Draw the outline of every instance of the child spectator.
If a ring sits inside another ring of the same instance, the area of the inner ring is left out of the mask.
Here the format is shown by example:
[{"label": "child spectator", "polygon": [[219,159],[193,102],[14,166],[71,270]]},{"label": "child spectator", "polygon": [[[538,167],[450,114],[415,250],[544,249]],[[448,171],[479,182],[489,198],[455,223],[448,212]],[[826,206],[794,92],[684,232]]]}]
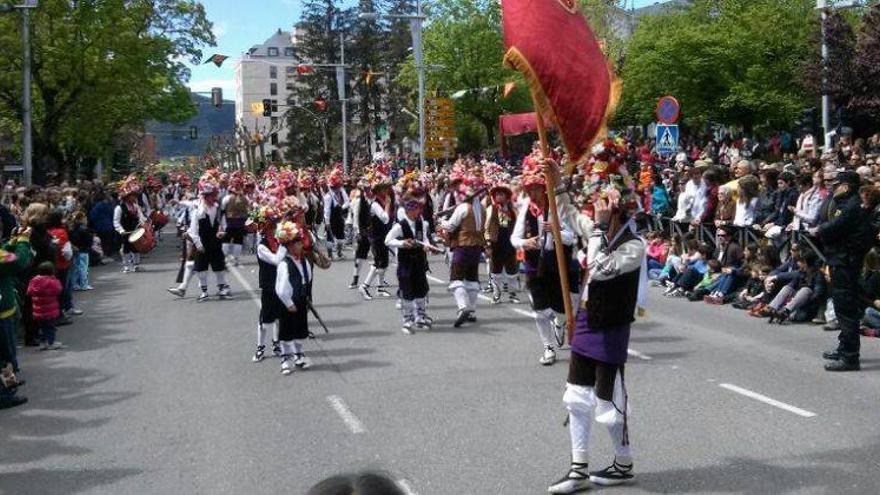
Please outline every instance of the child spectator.
[{"label": "child spectator", "polygon": [[73,217],[74,227],[70,234],[70,240],[74,250],[74,255],[72,267],[72,290],[77,291],[92,290],[93,288],[89,282],[90,253],[93,247],[95,236],[87,227],[87,217],[82,211],[78,211]]},{"label": "child spectator", "polygon": [[42,262],[37,269],[38,275],[31,280],[26,293],[31,297],[33,318],[38,326],[41,350],[58,350],[63,348],[62,343],[55,340],[56,329],[55,322],[61,315],[59,298],[62,292],[62,284],[55,276],[55,268],[51,262]]},{"label": "child spectator", "polygon": [[682,260],[682,247],[683,243],[679,235],[675,235],[672,240],[666,240],[667,250],[666,260],[664,266],[660,269],[649,269],[648,275],[652,282],[652,286],[659,286],[664,285],[666,281],[676,277],[678,273],[683,272],[684,268]]},{"label": "child spectator", "polygon": [[778,281],[782,283],[789,282],[778,293],[769,305],[770,323],[777,322],[781,325],[790,319],[797,322],[808,321],[814,317],[826,295],[827,288],[824,275],[820,269],[817,256],[811,252],[804,252],[797,261],[797,271],[779,277]]},{"label": "child spectator", "polygon": [[667,240],[660,234],[655,232],[649,235],[649,240],[647,248],[647,265],[649,272],[653,269],[662,269],[666,262],[669,250],[669,245]]}]

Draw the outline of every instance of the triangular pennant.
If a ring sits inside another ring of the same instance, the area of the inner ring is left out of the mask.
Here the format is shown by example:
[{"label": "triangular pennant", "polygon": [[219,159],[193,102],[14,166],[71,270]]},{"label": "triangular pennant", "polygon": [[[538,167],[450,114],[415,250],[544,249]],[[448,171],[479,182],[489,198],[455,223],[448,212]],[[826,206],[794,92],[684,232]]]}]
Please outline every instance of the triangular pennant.
[{"label": "triangular pennant", "polygon": [[221,54],[213,54],[204,64],[214,63],[219,69],[223,64],[229,57]]}]

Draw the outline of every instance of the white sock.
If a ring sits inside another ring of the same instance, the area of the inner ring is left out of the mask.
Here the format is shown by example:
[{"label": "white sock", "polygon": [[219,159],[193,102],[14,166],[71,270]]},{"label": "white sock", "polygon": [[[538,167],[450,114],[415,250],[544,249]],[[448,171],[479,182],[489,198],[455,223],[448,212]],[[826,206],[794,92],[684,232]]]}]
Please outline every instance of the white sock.
[{"label": "white sock", "polygon": [[202,272],[198,272],[197,274],[199,282],[202,292],[207,292],[208,282],[208,274],[207,270]]},{"label": "white sock", "polygon": [[415,304],[416,312],[417,317],[422,318],[428,315],[426,310],[427,302],[425,298],[418,298],[420,299],[415,299],[414,304]]},{"label": "white sock", "polygon": [[140,264],[140,253],[131,253],[132,259],[133,264],[136,266]]},{"label": "white sock", "polygon": [[556,345],[554,324],[555,314],[552,309],[544,309],[546,310],[535,311],[535,321],[542,344],[546,347],[555,348]]},{"label": "white sock", "polygon": [[570,384],[567,384],[563,400],[569,412],[569,426],[572,454],[572,462],[576,463],[587,464],[589,460],[589,446],[591,429],[596,405],[596,400],[593,388]]},{"label": "white sock", "polygon": [[370,287],[378,272],[378,271],[375,266],[372,266],[369,271],[367,276],[365,280],[363,281],[362,286],[366,287]]},{"label": "white sock", "polygon": [[459,310],[467,310],[469,305],[469,301],[468,294],[467,290],[463,287],[458,287],[453,290],[453,296],[456,302],[457,306]]},{"label": "white sock", "polygon": [[235,259],[237,259],[241,257],[242,251],[243,246],[240,244],[232,244],[231,246],[232,250],[232,254]]},{"label": "white sock", "polygon": [[277,322],[273,324],[273,342],[278,342],[279,340],[279,323]]},{"label": "white sock", "polygon": [[219,271],[221,272],[214,272],[217,283],[220,286],[225,286],[227,285],[225,277],[225,272],[223,271]]},{"label": "white sock", "polygon": [[414,320],[415,314],[415,305],[414,301],[410,300],[400,299],[400,310],[403,322]]},{"label": "white sock", "polygon": [[618,411],[614,403],[602,399],[598,399],[598,406],[596,410],[597,421],[606,425],[610,437],[615,451],[616,460],[622,464],[627,465],[632,463],[632,459],[631,448],[625,434],[625,421],[623,415]]},{"label": "white sock", "polygon": [[377,272],[377,277],[380,282],[385,282],[385,277],[386,269],[378,269]]},{"label": "white sock", "polygon": [[282,354],[283,355],[291,355],[295,353],[293,341],[282,341],[280,343]]},{"label": "white sock", "polygon": [[182,290],[186,290],[193,275],[194,263],[193,261],[189,261],[185,263],[184,273],[182,281],[178,288]]},{"label": "white sock", "polygon": [[292,340],[292,346],[294,354],[301,354],[302,352],[302,342],[298,340],[294,340],[293,342]]},{"label": "white sock", "polygon": [[479,296],[479,291],[473,290],[467,290],[468,302],[468,310],[472,311],[476,311],[478,298]]},{"label": "white sock", "polygon": [[266,337],[266,329],[262,323],[258,323],[257,330],[257,339],[256,346],[260,347],[265,345]]}]

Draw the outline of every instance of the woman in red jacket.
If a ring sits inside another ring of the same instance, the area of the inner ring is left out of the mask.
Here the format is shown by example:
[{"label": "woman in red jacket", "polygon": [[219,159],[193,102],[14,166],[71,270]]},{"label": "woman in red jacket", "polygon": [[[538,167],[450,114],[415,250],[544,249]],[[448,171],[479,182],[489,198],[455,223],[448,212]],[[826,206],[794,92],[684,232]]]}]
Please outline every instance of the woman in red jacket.
[{"label": "woman in red jacket", "polygon": [[43,262],[37,268],[38,275],[31,280],[28,286],[27,293],[31,298],[33,319],[38,327],[40,336],[41,350],[58,350],[64,347],[61,343],[55,341],[56,328],[54,323],[61,315],[59,298],[62,292],[62,284],[55,276],[54,264],[50,262]]}]

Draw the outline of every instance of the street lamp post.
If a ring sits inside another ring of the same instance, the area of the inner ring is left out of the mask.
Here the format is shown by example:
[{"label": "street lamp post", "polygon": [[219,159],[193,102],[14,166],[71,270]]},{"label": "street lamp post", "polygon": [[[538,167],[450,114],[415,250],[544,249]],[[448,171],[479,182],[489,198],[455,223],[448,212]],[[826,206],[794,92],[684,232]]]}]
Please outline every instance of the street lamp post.
[{"label": "street lamp post", "polygon": [[425,80],[426,68],[424,62],[422,41],[423,23],[427,18],[423,15],[421,1],[417,1],[417,11],[416,15],[381,14],[374,12],[361,12],[358,18],[366,20],[376,20],[382,17],[390,19],[398,19],[409,20],[413,45],[413,53],[417,71],[418,79],[419,135],[419,144],[420,168],[424,169],[426,164],[425,153],[425,136],[426,132],[425,113]]},{"label": "street lamp post", "polygon": [[32,185],[33,177],[33,164],[32,159],[33,153],[31,111],[31,62],[30,31],[29,26],[30,10],[37,7],[37,0],[25,0],[22,4],[0,6],[0,12],[8,12],[16,9],[22,11],[23,64],[22,125],[22,150],[23,182],[26,187]]},{"label": "street lamp post", "polygon": [[822,90],[822,129],[825,150],[831,149],[831,144],[829,138],[830,129],[831,125],[830,120],[830,97],[827,86],[828,82],[827,72],[828,72],[829,55],[826,32],[827,16],[827,10],[828,5],[827,0],[817,0],[817,9],[821,9],[821,37],[822,41],[821,50],[821,55],[823,63]]}]

